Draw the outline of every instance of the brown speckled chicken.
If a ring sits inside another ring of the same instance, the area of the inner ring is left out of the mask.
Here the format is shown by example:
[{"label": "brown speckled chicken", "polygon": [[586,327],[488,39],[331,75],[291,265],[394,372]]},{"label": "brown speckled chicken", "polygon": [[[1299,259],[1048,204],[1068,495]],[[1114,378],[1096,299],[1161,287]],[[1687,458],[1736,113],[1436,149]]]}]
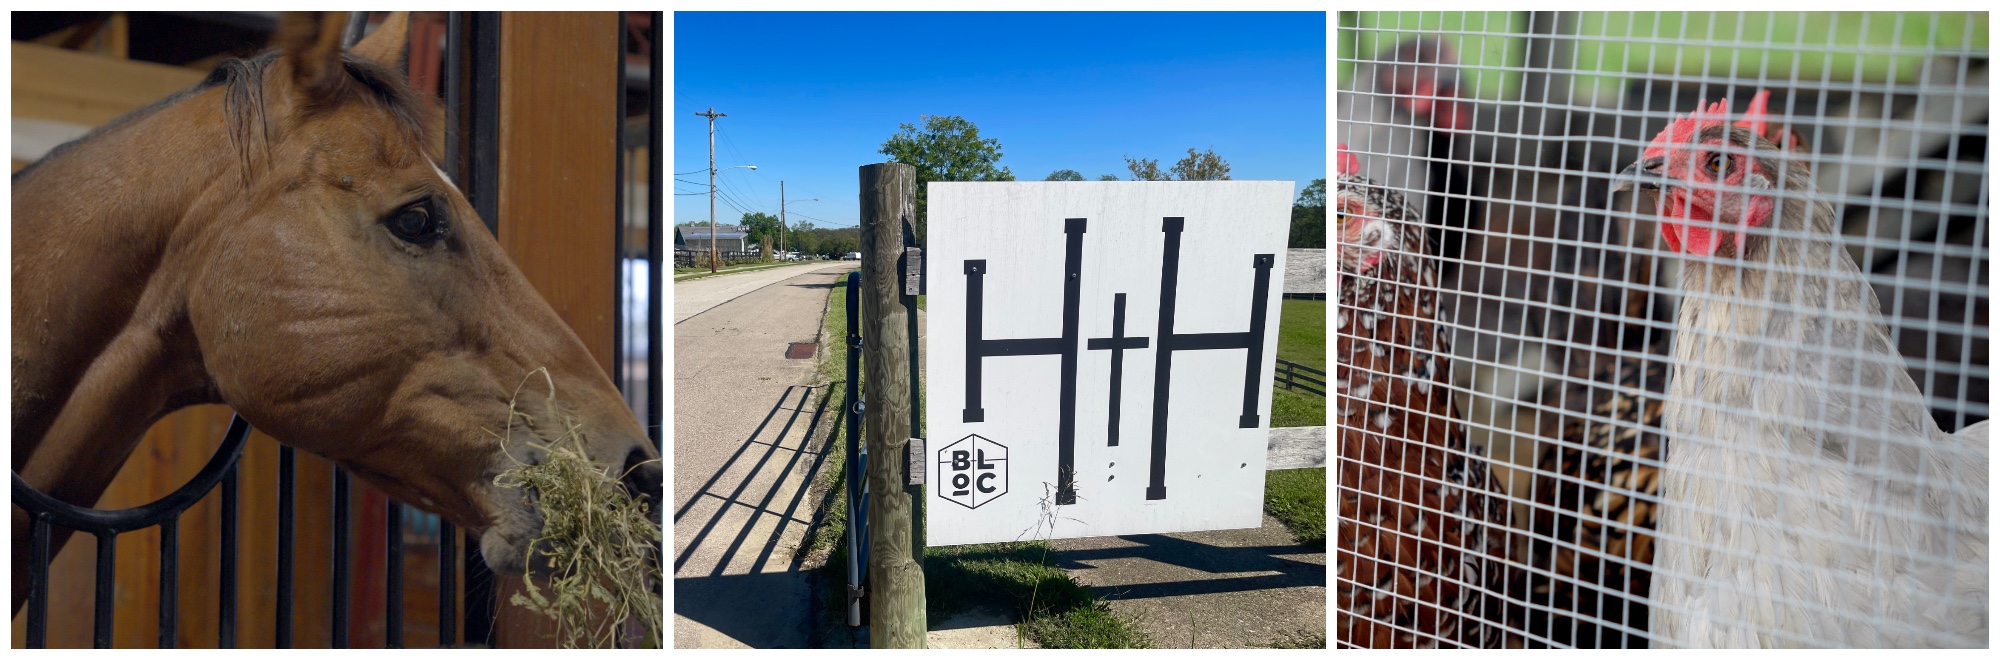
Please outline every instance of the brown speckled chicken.
[{"label": "brown speckled chicken", "polygon": [[[1561,443],[1548,445],[1539,458],[1535,497],[1538,506],[1531,516],[1531,603],[1548,606],[1547,625],[1541,608],[1534,609],[1530,634],[1555,645],[1594,648],[1643,648],[1649,613],[1643,600],[1648,596],[1659,500],[1658,470],[1665,441],[1659,430],[1667,372],[1663,354],[1643,358],[1628,356],[1605,359],[1594,373],[1579,374],[1592,380],[1571,384],[1569,395],[1587,407],[1588,416],[1563,416],[1560,429]],[[1620,627],[1636,631],[1628,635]]]},{"label": "brown speckled chicken", "polygon": [[1502,596],[1521,579],[1508,563],[1510,509],[1481,449],[1469,446],[1450,391],[1450,329],[1437,318],[1437,260],[1428,254],[1422,218],[1396,193],[1357,175],[1353,157],[1341,153],[1335,206],[1339,251],[1336,363],[1339,510],[1336,540],[1337,645],[1386,648],[1518,645],[1518,636],[1495,624],[1519,620]]}]

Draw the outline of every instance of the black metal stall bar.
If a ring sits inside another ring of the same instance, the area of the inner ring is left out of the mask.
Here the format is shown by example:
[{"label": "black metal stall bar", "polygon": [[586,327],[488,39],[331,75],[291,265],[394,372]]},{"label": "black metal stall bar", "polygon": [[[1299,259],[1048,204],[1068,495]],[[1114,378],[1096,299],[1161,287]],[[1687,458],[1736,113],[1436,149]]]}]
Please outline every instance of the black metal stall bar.
[{"label": "black metal stall bar", "polygon": [[[178,563],[173,541],[177,536],[177,525],[165,527],[226,479],[225,497],[233,493],[234,469],[250,431],[248,422],[235,415],[218,450],[192,480],[162,498],[134,508],[107,511],[81,507],[60,501],[31,487],[15,472],[12,481],[12,501],[32,517],[31,595],[28,602],[28,648],[46,648],[48,579],[52,525],[95,535],[98,544],[94,601],[93,645],[97,648],[110,648],[113,619],[112,604],[116,538],[119,534],[162,525],[162,613],[160,637],[163,647],[172,645],[174,617],[167,612],[178,591],[170,588]],[[235,610],[233,571],[225,570],[221,602],[223,645],[232,645]],[[235,525],[233,501],[224,501],[224,566],[233,566]]]}]

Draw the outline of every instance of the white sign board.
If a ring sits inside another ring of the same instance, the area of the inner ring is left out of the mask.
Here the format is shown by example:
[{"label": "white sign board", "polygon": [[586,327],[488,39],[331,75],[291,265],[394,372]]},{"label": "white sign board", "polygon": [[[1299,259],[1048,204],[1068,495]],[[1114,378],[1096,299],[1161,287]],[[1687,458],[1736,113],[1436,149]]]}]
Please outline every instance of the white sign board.
[{"label": "white sign board", "polygon": [[931,183],[928,188],[927,317],[928,544],[937,545],[1241,528],[1260,526],[1270,405],[1293,183],[1281,181],[1037,182]]}]

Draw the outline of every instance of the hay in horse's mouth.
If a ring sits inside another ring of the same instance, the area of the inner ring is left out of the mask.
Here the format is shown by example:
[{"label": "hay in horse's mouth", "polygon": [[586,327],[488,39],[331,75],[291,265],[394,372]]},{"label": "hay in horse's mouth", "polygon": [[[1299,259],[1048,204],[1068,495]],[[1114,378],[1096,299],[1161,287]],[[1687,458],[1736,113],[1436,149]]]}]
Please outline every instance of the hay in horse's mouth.
[{"label": "hay in horse's mouth", "polygon": [[[515,464],[495,477],[495,486],[522,491],[543,520],[541,530],[529,545],[524,593],[513,595],[511,603],[554,619],[565,648],[617,648],[628,619],[645,627],[644,648],[662,647],[663,607],[660,566],[653,558],[663,538],[661,526],[652,518],[647,497],[632,498],[621,484],[624,476],[588,458],[579,426],[559,413],[551,395],[547,414],[561,418],[563,434],[545,445],[530,439],[541,457],[524,462],[509,453]],[[509,436],[513,428],[510,417],[522,414],[510,403]],[[503,443],[520,442],[503,435]]]}]

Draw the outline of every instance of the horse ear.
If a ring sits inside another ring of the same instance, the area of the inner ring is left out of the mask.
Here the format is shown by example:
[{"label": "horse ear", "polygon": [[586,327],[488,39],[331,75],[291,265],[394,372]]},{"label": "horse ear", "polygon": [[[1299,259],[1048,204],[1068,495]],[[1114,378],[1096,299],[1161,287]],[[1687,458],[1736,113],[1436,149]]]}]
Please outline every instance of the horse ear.
[{"label": "horse ear", "polygon": [[400,70],[407,57],[408,49],[408,12],[399,11],[390,13],[378,27],[349,50],[353,54],[364,57]]},{"label": "horse ear", "polygon": [[345,12],[286,12],[280,19],[272,42],[282,53],[282,59],[291,65],[292,80],[311,101],[333,98],[346,77],[342,64],[342,39],[346,24]]}]

